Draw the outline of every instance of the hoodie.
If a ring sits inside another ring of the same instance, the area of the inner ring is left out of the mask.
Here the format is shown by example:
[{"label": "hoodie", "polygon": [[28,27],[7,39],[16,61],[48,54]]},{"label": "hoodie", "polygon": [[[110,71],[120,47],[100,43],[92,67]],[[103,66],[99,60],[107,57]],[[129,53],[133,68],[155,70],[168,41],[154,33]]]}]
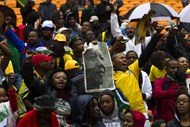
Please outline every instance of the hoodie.
[{"label": "hoodie", "polygon": [[114,109],[111,115],[109,116],[108,116],[105,114],[100,110],[100,115],[101,113],[103,123],[107,126],[105,127],[121,127],[121,121],[119,117],[119,111],[118,104],[115,97],[114,93],[111,92],[113,91],[107,90],[106,90],[102,92],[98,101],[99,101],[100,104],[100,100],[103,95],[108,95],[112,96],[112,97],[114,100]]},{"label": "hoodie", "polygon": [[[78,25],[76,21],[76,17],[74,13],[70,12],[66,14],[65,19],[65,27],[72,29],[72,31],[70,35],[70,39],[75,38],[73,37],[79,36],[79,33],[77,29],[77,25]],[[69,21],[69,17],[70,17],[73,16],[75,17],[75,21],[74,26],[70,26]]]},{"label": "hoodie", "polygon": [[[83,127],[85,126],[84,123],[85,111],[86,113],[87,106],[92,99],[96,97],[93,96],[88,94],[84,95],[79,95],[76,100],[75,103],[76,106],[74,110],[74,123],[76,123],[72,126],[75,127]],[[105,126],[101,121],[97,121],[96,126],[94,127],[105,127]]]}]

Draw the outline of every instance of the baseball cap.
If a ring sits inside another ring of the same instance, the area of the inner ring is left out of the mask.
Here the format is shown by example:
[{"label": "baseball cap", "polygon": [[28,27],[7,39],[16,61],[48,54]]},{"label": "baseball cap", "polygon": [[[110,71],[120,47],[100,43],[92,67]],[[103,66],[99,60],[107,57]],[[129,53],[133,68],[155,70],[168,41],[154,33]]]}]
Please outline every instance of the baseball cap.
[{"label": "baseball cap", "polygon": [[75,36],[77,37],[72,38],[70,42],[69,43],[69,47],[71,47],[72,48],[75,42],[79,40],[84,40],[79,36]]},{"label": "baseball cap", "polygon": [[77,61],[73,60],[67,60],[65,64],[65,70],[69,70],[77,68],[81,68],[80,67]]},{"label": "baseball cap", "polygon": [[63,34],[57,34],[54,38],[54,40],[56,40],[60,42],[67,42],[66,39],[65,35]]},{"label": "baseball cap", "polygon": [[33,66],[37,66],[38,65],[42,62],[51,60],[52,58],[52,56],[48,56],[43,54],[36,54],[32,57],[32,61],[31,61]]},{"label": "baseball cap", "polygon": [[62,27],[58,29],[56,33],[59,34],[63,31],[67,31],[71,32],[71,29],[66,27]]},{"label": "baseball cap", "polygon": [[98,21],[100,19],[96,16],[91,16],[89,23],[90,22]]},{"label": "baseball cap", "polygon": [[42,29],[54,29],[54,25],[52,21],[50,20],[45,20],[42,24]]}]

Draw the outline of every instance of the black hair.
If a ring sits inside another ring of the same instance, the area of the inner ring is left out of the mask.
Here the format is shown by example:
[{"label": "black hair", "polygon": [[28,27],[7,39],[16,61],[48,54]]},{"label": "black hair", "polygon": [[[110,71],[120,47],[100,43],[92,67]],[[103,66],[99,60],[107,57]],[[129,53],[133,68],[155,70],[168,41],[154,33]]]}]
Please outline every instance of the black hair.
[{"label": "black hair", "polygon": [[138,54],[133,50],[128,51],[126,54],[126,58],[128,55],[128,54],[132,52],[136,54],[134,55],[136,55],[138,59]]},{"label": "black hair", "polygon": [[151,63],[156,66],[157,65],[158,65],[160,61],[164,60],[166,56],[165,52],[159,51],[155,51],[157,52],[153,52],[150,59]]},{"label": "black hair", "polygon": [[166,65],[165,63],[166,69],[168,67],[171,61],[177,61],[177,60],[173,58],[168,60],[167,59]]}]

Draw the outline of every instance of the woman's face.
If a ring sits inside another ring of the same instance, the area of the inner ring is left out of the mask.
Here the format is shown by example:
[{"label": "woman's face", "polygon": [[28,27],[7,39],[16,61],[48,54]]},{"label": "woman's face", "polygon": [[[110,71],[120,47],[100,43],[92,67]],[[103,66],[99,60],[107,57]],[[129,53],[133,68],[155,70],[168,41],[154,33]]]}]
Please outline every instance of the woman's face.
[{"label": "woman's face", "polygon": [[129,112],[128,112],[124,114],[123,125],[123,127],[133,127],[134,125],[133,117],[131,113]]},{"label": "woman's face", "polygon": [[112,96],[108,95],[103,95],[100,100],[100,106],[103,113],[107,115],[111,115],[113,113],[114,107],[114,101]]},{"label": "woman's face", "polygon": [[187,95],[183,94],[181,94],[177,99],[176,103],[177,109],[181,116],[182,115],[188,113],[190,113],[190,99]]},{"label": "woman's face", "polygon": [[53,76],[52,81],[53,79],[53,87],[54,85],[56,89],[59,90],[63,90],[67,85],[67,80],[68,82],[66,74],[63,72],[56,72]]},{"label": "woman's face", "polygon": [[179,65],[179,69],[184,72],[186,72],[186,71],[189,67],[189,63],[187,59],[185,57],[181,57],[178,59]]}]

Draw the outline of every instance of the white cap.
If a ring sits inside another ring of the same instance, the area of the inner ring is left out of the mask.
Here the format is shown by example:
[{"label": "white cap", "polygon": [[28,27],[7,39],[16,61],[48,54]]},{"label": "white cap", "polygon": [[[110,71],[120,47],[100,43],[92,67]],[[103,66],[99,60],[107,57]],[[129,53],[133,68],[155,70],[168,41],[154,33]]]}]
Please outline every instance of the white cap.
[{"label": "white cap", "polygon": [[91,16],[89,23],[90,22],[98,21],[100,19],[96,16]]},{"label": "white cap", "polygon": [[54,25],[52,21],[50,20],[45,20],[42,24],[42,29],[45,28],[49,29],[53,29],[54,27]]}]

